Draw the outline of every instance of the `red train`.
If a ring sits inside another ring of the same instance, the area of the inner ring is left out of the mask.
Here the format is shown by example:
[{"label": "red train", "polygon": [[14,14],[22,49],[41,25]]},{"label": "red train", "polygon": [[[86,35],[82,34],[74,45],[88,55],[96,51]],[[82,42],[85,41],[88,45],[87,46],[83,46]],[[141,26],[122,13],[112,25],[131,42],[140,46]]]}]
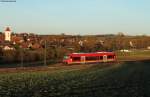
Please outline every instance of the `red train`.
[{"label": "red train", "polygon": [[116,61],[116,56],[114,52],[95,52],[93,53],[75,53],[69,54],[69,55],[64,57],[63,62],[64,63],[68,64],[81,63],[92,63],[105,62],[109,62]]}]

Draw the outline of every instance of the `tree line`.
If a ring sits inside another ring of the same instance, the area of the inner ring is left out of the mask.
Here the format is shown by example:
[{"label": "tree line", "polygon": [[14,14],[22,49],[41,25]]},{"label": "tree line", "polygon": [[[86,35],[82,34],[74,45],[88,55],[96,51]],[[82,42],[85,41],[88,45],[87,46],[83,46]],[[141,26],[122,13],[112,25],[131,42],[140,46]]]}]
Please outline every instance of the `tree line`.
[{"label": "tree line", "polygon": [[[150,37],[148,36],[133,36],[115,35],[107,35],[103,36],[95,35],[82,36],[60,35],[49,35],[47,36],[41,36],[43,40],[43,42],[39,43],[41,44],[43,48],[37,49],[24,49],[18,48],[15,50],[3,50],[1,47],[0,52],[0,63],[18,63],[22,61],[25,63],[32,62],[41,61],[41,63],[44,59],[44,56],[46,56],[46,60],[59,61],[61,61],[65,55],[75,52],[88,52],[107,51],[114,51],[124,49],[146,49],[149,45],[150,47]],[[46,42],[46,48],[44,42],[45,40]],[[46,55],[44,51],[44,50],[46,50]]]}]

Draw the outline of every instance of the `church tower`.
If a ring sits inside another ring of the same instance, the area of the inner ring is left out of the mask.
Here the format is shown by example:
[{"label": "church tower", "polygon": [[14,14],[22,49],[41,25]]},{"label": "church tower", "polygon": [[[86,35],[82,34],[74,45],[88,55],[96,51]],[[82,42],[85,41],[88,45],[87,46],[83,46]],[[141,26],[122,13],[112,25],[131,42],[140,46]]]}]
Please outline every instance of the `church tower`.
[{"label": "church tower", "polygon": [[9,27],[6,28],[4,34],[5,32],[5,41],[11,41],[11,31]]}]

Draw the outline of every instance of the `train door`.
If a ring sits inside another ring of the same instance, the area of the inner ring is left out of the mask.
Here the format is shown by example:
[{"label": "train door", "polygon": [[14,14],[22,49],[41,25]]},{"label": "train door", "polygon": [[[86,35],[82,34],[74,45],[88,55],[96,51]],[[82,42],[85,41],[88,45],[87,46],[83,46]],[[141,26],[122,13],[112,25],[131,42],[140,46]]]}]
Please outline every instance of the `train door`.
[{"label": "train door", "polygon": [[103,58],[103,62],[107,62],[107,55],[104,55]]},{"label": "train door", "polygon": [[81,56],[81,63],[85,63],[85,56]]}]

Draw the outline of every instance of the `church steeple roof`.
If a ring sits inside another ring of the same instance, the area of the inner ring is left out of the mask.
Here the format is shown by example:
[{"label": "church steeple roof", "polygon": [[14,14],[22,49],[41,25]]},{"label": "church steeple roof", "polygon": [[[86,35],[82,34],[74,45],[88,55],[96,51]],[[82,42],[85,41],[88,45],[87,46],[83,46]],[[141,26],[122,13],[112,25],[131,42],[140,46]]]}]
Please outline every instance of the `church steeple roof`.
[{"label": "church steeple roof", "polygon": [[5,31],[11,31],[9,27],[7,27]]}]

